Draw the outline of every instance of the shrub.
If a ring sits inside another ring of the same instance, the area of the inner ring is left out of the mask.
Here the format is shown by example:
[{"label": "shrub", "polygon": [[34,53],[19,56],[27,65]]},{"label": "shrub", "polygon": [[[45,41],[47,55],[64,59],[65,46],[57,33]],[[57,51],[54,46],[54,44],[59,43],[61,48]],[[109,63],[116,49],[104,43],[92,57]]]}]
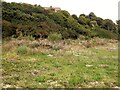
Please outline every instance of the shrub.
[{"label": "shrub", "polygon": [[63,40],[64,39],[69,39],[67,38],[76,39],[80,36],[79,35],[74,29],[63,29],[65,30],[61,32]]},{"label": "shrub", "polygon": [[24,45],[20,46],[17,48],[17,53],[22,55],[27,53],[27,51],[28,47]]},{"label": "shrub", "polygon": [[113,33],[110,31],[104,29],[96,28],[96,30],[95,31],[98,37],[103,38],[113,39],[117,39],[118,37],[118,35],[114,33]]},{"label": "shrub", "polygon": [[90,20],[84,16],[79,16],[79,18],[78,22],[83,25],[87,25],[88,24]]},{"label": "shrub", "polygon": [[49,40],[55,42],[53,41],[58,41],[62,39],[62,35],[57,33],[52,33],[54,34],[50,34],[48,37]]},{"label": "shrub", "polygon": [[5,20],[3,20],[2,25],[2,37],[4,38],[9,37],[16,34],[16,26],[9,22]]}]

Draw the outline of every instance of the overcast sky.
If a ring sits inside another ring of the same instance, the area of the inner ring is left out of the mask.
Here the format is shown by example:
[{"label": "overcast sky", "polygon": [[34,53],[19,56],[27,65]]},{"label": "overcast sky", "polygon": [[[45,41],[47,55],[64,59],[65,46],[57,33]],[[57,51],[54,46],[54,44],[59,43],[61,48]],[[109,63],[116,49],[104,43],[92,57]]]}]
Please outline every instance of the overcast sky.
[{"label": "overcast sky", "polygon": [[66,10],[70,12],[72,14],[76,14],[78,16],[81,14],[86,14],[87,16],[90,12],[94,12],[98,17],[102,17],[104,19],[111,19],[115,22],[117,19],[118,21],[118,4],[119,0],[5,0],[3,1],[12,2],[22,2],[32,4],[36,4],[40,5],[44,7],[48,6],[59,7],[64,10]]}]

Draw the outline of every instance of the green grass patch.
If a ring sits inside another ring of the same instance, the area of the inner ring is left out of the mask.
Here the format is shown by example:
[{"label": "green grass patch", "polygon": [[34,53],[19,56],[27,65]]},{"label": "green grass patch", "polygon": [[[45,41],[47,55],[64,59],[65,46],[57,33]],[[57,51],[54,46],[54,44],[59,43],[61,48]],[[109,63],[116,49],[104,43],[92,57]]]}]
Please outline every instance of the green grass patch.
[{"label": "green grass patch", "polygon": [[[102,49],[100,48],[97,49],[93,47],[91,48],[83,48],[76,52],[72,53],[65,52],[62,54],[58,51],[56,51],[52,49],[48,52],[46,53],[26,54],[27,52],[27,46],[20,46],[16,48],[12,51],[4,52],[2,53],[4,53],[3,57],[7,59],[2,61],[2,65],[3,73],[2,72],[3,80],[3,86],[8,85],[20,87],[39,88],[45,88],[52,87],[57,88],[57,87],[61,88],[65,88],[72,87],[70,88],[87,87],[97,87],[95,88],[104,87],[102,88],[114,87],[118,85],[118,61],[117,56],[118,58],[118,54],[117,50],[108,51],[110,50],[108,50],[102,46],[101,45]],[[10,59],[13,57],[12,52],[16,53],[13,55],[17,55],[18,56],[14,58],[16,59]],[[77,56],[74,54],[78,53],[78,55]],[[13,51],[19,51],[19,52],[20,53],[16,52]]]}]

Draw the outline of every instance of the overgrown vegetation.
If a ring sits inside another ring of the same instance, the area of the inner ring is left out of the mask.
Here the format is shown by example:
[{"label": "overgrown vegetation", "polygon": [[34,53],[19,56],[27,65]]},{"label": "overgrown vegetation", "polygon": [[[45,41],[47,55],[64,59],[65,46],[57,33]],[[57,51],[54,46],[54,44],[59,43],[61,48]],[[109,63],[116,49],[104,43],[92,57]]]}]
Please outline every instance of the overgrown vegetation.
[{"label": "overgrown vegetation", "polygon": [[89,15],[81,14],[78,18],[75,14],[71,15],[68,11],[64,10],[60,10],[56,12],[52,9],[46,10],[40,5],[32,5],[24,3],[19,3],[11,2],[13,3],[2,2],[2,17],[3,15],[2,26],[3,39],[2,48],[2,68],[0,71],[2,71],[2,78],[3,80],[1,84],[4,88],[34,88],[114,88],[118,87],[118,43],[117,39],[119,34],[119,22],[118,20],[116,25],[112,20],[108,19],[103,19],[96,16],[92,11]]},{"label": "overgrown vegetation", "polygon": [[61,34],[53,33],[54,34],[50,34],[48,37],[49,40],[55,42],[53,41],[58,41],[62,40],[62,38]]},{"label": "overgrown vegetation", "polygon": [[97,37],[101,37],[117,39],[118,31],[117,24],[115,24],[112,20],[108,19],[105,19],[105,20],[99,17],[97,17],[92,11],[89,15],[81,14],[78,18],[75,14],[71,15],[70,14],[68,11],[62,10],[55,12],[52,10],[45,10],[42,6],[38,5],[32,5],[24,3],[19,3],[11,2],[13,3],[2,2],[2,6],[3,22],[2,21],[3,27],[3,38],[10,37],[18,37],[23,36],[23,37],[27,36],[31,36],[35,38],[35,39],[42,38],[46,38],[50,36],[50,34],[52,34],[56,33],[62,36],[62,39],[70,39],[68,38],[76,39],[81,35],[87,36],[89,38]]}]

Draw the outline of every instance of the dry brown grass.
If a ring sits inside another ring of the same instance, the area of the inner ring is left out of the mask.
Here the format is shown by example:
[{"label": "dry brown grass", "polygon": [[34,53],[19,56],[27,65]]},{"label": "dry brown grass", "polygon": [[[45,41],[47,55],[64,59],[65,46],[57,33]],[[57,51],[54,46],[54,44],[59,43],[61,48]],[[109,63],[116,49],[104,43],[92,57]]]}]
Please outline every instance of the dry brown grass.
[{"label": "dry brown grass", "polygon": [[60,53],[59,54],[61,53],[61,55],[68,51],[72,53],[74,52],[78,52],[83,49],[88,48],[92,48],[90,47],[96,48],[100,48],[104,47],[104,49],[113,50],[117,48],[113,48],[117,46],[115,45],[118,45],[118,41],[116,40],[106,39],[94,38],[90,40],[78,40],[80,39],[76,40],[63,40],[60,42],[53,43],[46,39],[42,39],[41,41],[41,39],[32,41],[30,40],[20,40],[14,39],[4,43],[3,46],[3,51],[9,52],[8,51],[16,49],[18,46],[25,45],[28,47],[28,54],[46,53],[48,53],[53,50],[57,51],[59,53],[56,53],[56,54]]}]

